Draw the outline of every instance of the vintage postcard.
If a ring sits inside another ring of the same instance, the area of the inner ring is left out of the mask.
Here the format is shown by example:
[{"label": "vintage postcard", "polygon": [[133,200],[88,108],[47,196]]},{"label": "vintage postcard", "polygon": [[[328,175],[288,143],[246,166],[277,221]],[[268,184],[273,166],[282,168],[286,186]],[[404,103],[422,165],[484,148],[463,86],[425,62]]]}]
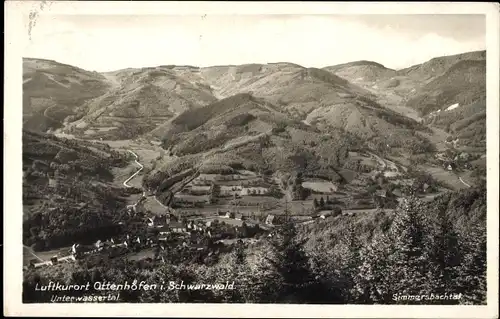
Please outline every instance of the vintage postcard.
[{"label": "vintage postcard", "polygon": [[6,1],[5,71],[4,258],[4,315],[61,316],[285,317],[318,318],[380,317],[493,318],[498,316],[499,5],[491,3],[149,2],[66,1]]}]

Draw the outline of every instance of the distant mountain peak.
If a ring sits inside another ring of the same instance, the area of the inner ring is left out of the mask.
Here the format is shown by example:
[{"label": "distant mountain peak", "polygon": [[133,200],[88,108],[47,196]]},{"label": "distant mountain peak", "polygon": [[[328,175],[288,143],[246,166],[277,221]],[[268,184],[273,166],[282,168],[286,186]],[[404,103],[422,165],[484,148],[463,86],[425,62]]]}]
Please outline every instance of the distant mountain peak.
[{"label": "distant mountain peak", "polygon": [[324,69],[328,69],[332,70],[333,69],[337,69],[354,66],[374,66],[383,69],[390,69],[379,63],[373,61],[363,60],[358,60],[360,61],[355,61],[346,63],[329,66],[322,68]]}]

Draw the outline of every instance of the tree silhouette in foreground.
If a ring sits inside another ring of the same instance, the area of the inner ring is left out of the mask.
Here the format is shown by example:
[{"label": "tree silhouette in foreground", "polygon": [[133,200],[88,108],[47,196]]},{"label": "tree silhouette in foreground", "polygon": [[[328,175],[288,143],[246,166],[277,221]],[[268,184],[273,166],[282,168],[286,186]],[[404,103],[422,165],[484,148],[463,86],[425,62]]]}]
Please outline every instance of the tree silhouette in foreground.
[{"label": "tree silhouette in foreground", "polygon": [[304,246],[305,240],[300,240],[297,231],[295,224],[290,220],[287,212],[285,212],[284,223],[276,228],[269,243],[269,251],[266,255],[265,260],[268,268],[264,277],[260,280],[265,282],[260,298],[264,302],[295,303],[308,303],[316,301],[314,290],[318,287],[315,282],[310,268],[309,259],[305,251]]}]

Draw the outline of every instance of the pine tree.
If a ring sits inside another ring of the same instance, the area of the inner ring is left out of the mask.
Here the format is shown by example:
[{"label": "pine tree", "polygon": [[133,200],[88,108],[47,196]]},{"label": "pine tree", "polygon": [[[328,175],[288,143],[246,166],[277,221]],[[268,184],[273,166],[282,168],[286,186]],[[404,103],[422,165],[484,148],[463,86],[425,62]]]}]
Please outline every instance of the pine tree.
[{"label": "pine tree", "polygon": [[251,289],[253,289],[249,266],[246,260],[246,251],[243,242],[239,240],[232,251],[229,255],[228,261],[223,270],[217,269],[217,277],[215,280],[218,282],[234,282],[234,289],[230,289],[222,292],[221,302],[230,302],[234,303],[249,302],[253,301],[252,296]]},{"label": "pine tree", "polygon": [[[289,218],[285,218],[285,222],[281,226],[276,232],[271,241],[271,250],[267,259],[271,266],[271,269],[274,274],[274,278],[270,283],[272,287],[271,290],[277,291],[275,302],[306,302],[310,301],[311,297],[309,293],[313,284],[312,275],[310,269],[309,260],[304,249],[304,241],[299,240],[295,225]],[[287,212],[284,217],[287,217]]]},{"label": "pine tree", "polygon": [[362,247],[360,251],[360,266],[357,273],[354,278],[355,286],[355,292],[354,296],[356,303],[369,304],[375,304],[380,303],[385,304],[390,303],[391,295],[394,291],[391,283],[390,262],[389,258],[393,250],[393,241],[387,235],[383,234],[374,238],[369,244]]},{"label": "pine tree", "polygon": [[424,216],[425,210],[419,199],[415,197],[410,197],[403,202],[396,212],[396,216],[390,231],[390,237],[394,244],[393,250],[389,258],[390,268],[386,270],[391,274],[392,284],[392,290],[404,294],[417,294],[432,293],[427,276],[429,271],[428,252],[425,250],[429,242],[428,237],[428,231],[426,228],[426,220]]},{"label": "pine tree", "polygon": [[323,197],[320,198],[319,206],[322,208],[325,206],[325,202]]},{"label": "pine tree", "polygon": [[430,249],[430,257],[432,264],[432,272],[430,280],[434,286],[433,291],[439,293],[443,293],[451,291],[458,292],[457,281],[459,278],[459,266],[461,262],[461,254],[462,248],[460,244],[458,235],[453,226],[447,212],[447,203],[443,203],[437,206],[437,223]]},{"label": "pine tree", "polygon": [[353,224],[349,224],[345,232],[345,235],[343,240],[344,248],[341,258],[342,262],[340,270],[342,274],[343,294],[346,303],[354,303],[358,298],[358,294],[355,283],[357,274],[361,265],[361,258],[360,254],[361,244]]},{"label": "pine tree", "polygon": [[463,243],[463,260],[459,271],[458,284],[463,292],[463,299],[459,301],[463,304],[486,304],[486,268],[486,226],[484,224],[472,227],[471,231],[462,239]]}]

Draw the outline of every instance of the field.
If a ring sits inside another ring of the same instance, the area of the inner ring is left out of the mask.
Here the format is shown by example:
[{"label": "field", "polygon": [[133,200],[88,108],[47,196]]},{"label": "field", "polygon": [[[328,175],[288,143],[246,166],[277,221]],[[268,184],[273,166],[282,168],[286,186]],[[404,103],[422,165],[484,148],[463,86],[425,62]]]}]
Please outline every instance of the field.
[{"label": "field", "polygon": [[356,178],[357,174],[356,172],[348,169],[343,169],[339,171],[339,172],[344,179],[349,183]]},{"label": "field", "polygon": [[456,173],[452,171],[448,171],[441,167],[425,166],[419,166],[420,169],[430,174],[433,178],[437,180],[445,183],[454,189],[457,190],[468,188],[468,187],[460,181],[459,177]]},{"label": "field", "polygon": [[143,203],[144,209],[147,210],[156,215],[158,215],[166,213],[167,209],[167,207],[166,207],[159,202],[154,196],[149,196]]},{"label": "field", "polygon": [[208,195],[202,195],[198,196],[194,195],[178,194],[175,194],[175,198],[178,199],[195,202],[207,202],[209,197]]},{"label": "field", "polygon": [[331,194],[337,190],[337,186],[330,182],[322,181],[307,181],[302,183],[303,188],[308,188],[316,192],[328,194]]},{"label": "field", "polygon": [[280,201],[279,200],[279,199],[273,197],[267,196],[241,196],[241,198],[238,198],[237,201],[242,203],[245,205],[250,205],[269,204],[275,204]]}]

